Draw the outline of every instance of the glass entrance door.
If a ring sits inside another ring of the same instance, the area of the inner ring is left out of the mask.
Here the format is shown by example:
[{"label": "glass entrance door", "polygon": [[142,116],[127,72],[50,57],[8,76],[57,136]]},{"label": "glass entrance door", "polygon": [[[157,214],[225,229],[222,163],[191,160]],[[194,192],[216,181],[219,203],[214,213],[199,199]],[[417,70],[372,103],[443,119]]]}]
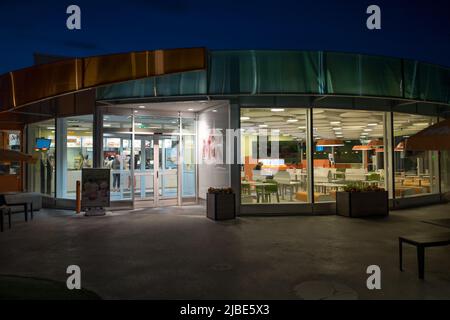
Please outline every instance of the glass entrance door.
[{"label": "glass entrance door", "polygon": [[178,205],[178,179],[178,166],[179,140],[178,136],[146,135],[137,135],[134,142],[134,184],[135,182],[134,196],[135,202],[142,202],[137,205],[153,206]]}]

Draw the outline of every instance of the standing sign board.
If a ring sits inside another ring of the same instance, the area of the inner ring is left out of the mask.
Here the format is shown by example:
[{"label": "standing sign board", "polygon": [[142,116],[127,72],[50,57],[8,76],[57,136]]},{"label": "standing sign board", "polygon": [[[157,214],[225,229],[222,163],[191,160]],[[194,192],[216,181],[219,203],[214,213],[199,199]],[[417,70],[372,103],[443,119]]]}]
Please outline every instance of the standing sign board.
[{"label": "standing sign board", "polygon": [[82,168],[82,193],[81,206],[83,211],[85,211],[87,216],[100,215],[105,215],[105,208],[110,206],[110,169],[88,169]]}]

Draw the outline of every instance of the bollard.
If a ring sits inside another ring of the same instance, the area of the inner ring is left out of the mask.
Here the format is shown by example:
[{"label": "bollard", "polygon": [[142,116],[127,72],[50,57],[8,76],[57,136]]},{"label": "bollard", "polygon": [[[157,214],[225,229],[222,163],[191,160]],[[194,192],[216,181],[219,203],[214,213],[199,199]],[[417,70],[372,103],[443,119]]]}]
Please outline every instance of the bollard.
[{"label": "bollard", "polygon": [[81,213],[81,183],[82,182],[78,181],[76,183],[76,212],[77,214]]}]

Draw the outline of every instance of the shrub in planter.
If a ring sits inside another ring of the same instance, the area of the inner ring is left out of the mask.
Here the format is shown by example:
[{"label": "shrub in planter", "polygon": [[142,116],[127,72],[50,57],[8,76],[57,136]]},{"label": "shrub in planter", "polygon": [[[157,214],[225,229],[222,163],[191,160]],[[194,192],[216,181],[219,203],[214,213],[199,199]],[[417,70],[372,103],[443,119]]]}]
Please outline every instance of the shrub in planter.
[{"label": "shrub in planter", "polygon": [[235,200],[235,194],[231,188],[224,188],[220,189],[214,188],[209,188],[207,196],[207,217],[213,220],[226,220],[235,219],[236,215]]},{"label": "shrub in planter", "polygon": [[350,184],[345,187],[343,192],[336,192],[336,206],[337,214],[340,215],[350,217],[384,216],[389,215],[388,198],[388,192],[377,186],[366,185],[354,183],[355,184]]}]

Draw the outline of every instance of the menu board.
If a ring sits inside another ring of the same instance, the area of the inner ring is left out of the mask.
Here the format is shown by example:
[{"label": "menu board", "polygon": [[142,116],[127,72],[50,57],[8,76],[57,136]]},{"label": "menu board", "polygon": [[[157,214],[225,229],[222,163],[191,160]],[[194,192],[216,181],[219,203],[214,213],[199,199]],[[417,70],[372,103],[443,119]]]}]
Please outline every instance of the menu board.
[{"label": "menu board", "polygon": [[91,208],[104,208],[110,206],[110,169],[94,169],[82,168],[82,194],[81,205],[83,210]]}]

